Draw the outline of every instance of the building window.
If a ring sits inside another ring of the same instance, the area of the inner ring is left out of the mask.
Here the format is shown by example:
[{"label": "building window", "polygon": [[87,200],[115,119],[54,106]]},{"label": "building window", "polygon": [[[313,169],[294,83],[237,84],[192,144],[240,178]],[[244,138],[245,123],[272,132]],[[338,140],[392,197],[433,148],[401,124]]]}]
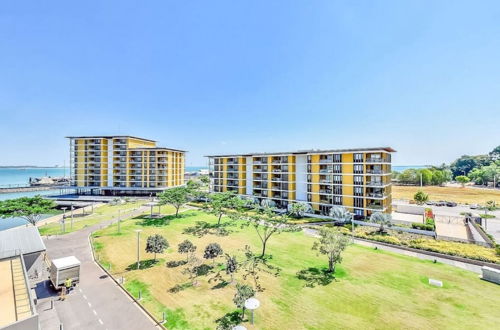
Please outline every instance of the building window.
[{"label": "building window", "polygon": [[342,154],[334,154],[333,157],[333,161],[334,163],[338,163],[342,162]]},{"label": "building window", "polygon": [[342,205],[342,197],[340,196],[334,196],[333,199],[333,204],[336,205]]},{"label": "building window", "polygon": [[342,176],[338,175],[334,175],[333,178],[333,183],[336,184],[342,184]]},{"label": "building window", "polygon": [[355,166],[354,164],[354,173],[357,174],[362,174],[363,172],[363,165],[356,164]]},{"label": "building window", "polygon": [[355,153],[354,156],[354,162],[363,162],[363,154],[361,153]]},{"label": "building window", "polygon": [[354,195],[357,196],[363,196],[363,187],[354,187]]},{"label": "building window", "polygon": [[342,173],[342,165],[338,164],[337,164],[333,166],[333,173]]},{"label": "building window", "polygon": [[363,205],[363,199],[361,198],[354,198],[354,207],[361,207],[362,209]]},{"label": "building window", "polygon": [[354,184],[357,185],[362,185],[363,183],[363,176],[354,176]]}]

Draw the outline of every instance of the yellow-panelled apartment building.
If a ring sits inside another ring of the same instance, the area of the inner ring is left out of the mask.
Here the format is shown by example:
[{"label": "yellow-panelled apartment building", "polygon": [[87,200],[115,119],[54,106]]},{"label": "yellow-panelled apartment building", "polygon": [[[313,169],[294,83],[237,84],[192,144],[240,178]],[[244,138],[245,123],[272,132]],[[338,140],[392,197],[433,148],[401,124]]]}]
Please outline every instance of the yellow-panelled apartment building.
[{"label": "yellow-panelled apartment building", "polygon": [[396,152],[392,148],[386,147],[376,148],[332,150],[314,150],[291,152],[264,153],[226,155],[209,155],[209,169],[212,180],[211,191],[216,192],[233,191],[241,195],[251,196],[259,200],[270,199],[280,208],[285,208],[292,202],[307,202],[318,214],[327,214],[334,205],[344,206],[359,217],[365,217],[376,211],[381,212],[391,212],[391,153]]},{"label": "yellow-panelled apartment building", "polygon": [[77,193],[87,193],[101,195],[154,195],[168,188],[184,185],[185,157],[185,151],[157,146],[156,141],[130,136],[70,136],[70,162],[71,186],[77,189]]}]

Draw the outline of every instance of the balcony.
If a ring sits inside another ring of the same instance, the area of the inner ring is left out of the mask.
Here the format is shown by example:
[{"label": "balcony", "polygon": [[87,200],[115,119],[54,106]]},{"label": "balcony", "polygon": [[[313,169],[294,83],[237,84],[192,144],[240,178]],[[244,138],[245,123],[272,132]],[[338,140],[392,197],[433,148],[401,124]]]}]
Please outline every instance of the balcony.
[{"label": "balcony", "polygon": [[325,159],[321,159],[320,158],[319,163],[325,164],[326,163],[333,163],[333,158],[329,158]]},{"label": "balcony", "polygon": [[382,187],[387,184],[383,183],[385,182],[374,181],[370,181],[372,182],[368,182],[367,181],[366,186],[371,187]]},{"label": "balcony", "polygon": [[369,204],[368,203],[367,208],[372,209],[379,210],[383,210],[383,206],[378,204]]},{"label": "balcony", "polygon": [[366,163],[390,163],[390,161],[388,159],[376,157],[370,157],[365,160]]}]

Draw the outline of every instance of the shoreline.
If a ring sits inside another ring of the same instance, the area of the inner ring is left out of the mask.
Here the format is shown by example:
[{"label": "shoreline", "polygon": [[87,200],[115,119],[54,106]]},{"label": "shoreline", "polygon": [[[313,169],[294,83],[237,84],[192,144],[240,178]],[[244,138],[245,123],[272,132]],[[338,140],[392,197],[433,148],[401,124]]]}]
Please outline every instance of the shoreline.
[{"label": "shoreline", "polygon": [[28,187],[4,188],[0,188],[0,194],[15,193],[27,192],[36,191],[41,191],[50,190],[54,189],[55,186],[36,186],[32,187]]}]

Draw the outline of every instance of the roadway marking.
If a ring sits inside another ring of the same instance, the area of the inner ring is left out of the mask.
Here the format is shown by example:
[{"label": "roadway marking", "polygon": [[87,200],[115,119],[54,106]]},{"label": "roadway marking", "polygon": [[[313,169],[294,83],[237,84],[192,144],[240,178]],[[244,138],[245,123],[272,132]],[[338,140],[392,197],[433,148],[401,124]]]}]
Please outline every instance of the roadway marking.
[{"label": "roadway marking", "polygon": [[103,321],[100,319],[98,319],[98,320],[101,325],[103,325]]},{"label": "roadway marking", "polygon": [[96,315],[97,317],[97,313],[94,308],[93,312],[95,316]]},{"label": "roadway marking", "polygon": [[92,306],[90,302],[88,302],[88,303],[89,308],[93,307]]},{"label": "roadway marking", "polygon": [[83,297],[86,301],[87,299],[86,295],[83,295]]},{"label": "roadway marking", "polygon": [[83,292],[81,288],[79,288],[79,292],[82,293]]}]

